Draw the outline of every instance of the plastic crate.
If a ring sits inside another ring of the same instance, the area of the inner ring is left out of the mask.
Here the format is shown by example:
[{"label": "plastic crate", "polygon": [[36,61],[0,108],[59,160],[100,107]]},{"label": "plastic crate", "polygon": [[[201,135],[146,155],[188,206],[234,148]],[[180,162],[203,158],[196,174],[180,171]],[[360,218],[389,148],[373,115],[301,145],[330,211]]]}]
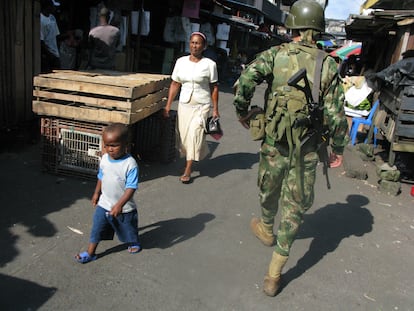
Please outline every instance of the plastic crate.
[{"label": "plastic crate", "polygon": [[161,126],[160,149],[160,162],[167,163],[173,161],[176,157],[177,152],[176,145],[176,122],[177,118],[176,111],[170,111],[170,117],[162,122]]},{"label": "plastic crate", "polygon": [[[107,124],[100,124],[77,121],[53,117],[41,117],[41,123],[42,152],[41,159],[43,168],[48,172],[60,175],[66,175],[91,179],[95,179],[99,166],[100,158],[103,152],[102,132]],[[176,155],[175,142],[175,134],[176,114],[172,110],[170,118],[164,119],[161,113],[156,113],[134,124],[129,125],[129,137],[128,148],[130,153],[139,160],[169,162],[173,160]]]},{"label": "plastic crate", "polygon": [[176,156],[176,111],[170,111],[170,118],[167,119],[163,118],[161,111],[160,111],[136,123],[136,142],[135,151],[139,159],[146,161],[159,161],[164,163],[173,161]]},{"label": "plastic crate", "polygon": [[103,150],[102,135],[103,130],[106,124],[96,124],[56,118],[41,118],[42,154],[42,165],[45,170],[49,172],[61,175],[68,175],[91,178],[95,178],[98,170],[100,158]]}]

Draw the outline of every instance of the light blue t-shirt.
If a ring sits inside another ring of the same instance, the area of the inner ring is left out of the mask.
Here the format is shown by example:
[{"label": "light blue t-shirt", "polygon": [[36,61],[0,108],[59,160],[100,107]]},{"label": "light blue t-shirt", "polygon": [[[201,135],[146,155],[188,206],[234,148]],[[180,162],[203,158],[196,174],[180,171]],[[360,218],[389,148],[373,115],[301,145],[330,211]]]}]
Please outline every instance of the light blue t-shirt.
[{"label": "light blue t-shirt", "polygon": [[[106,210],[110,211],[112,208],[119,200],[127,188],[138,189],[138,175],[139,171],[138,166],[134,158],[128,154],[119,159],[111,159],[107,153],[102,156],[97,177],[101,180],[102,184],[101,191],[101,195],[97,204]],[[132,198],[122,207],[122,213],[132,212],[136,208],[136,204]]]}]

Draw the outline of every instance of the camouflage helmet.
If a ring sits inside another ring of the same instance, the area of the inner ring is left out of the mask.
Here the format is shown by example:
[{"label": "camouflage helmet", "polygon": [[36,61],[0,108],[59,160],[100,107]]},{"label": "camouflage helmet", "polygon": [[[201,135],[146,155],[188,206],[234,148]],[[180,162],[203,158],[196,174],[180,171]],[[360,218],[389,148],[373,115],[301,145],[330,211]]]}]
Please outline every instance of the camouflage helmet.
[{"label": "camouflage helmet", "polygon": [[289,13],[287,17],[285,22],[285,26],[290,29],[312,29],[317,30],[322,32],[325,31],[325,27],[324,10],[322,6],[318,2],[314,0],[298,0],[292,5]]}]

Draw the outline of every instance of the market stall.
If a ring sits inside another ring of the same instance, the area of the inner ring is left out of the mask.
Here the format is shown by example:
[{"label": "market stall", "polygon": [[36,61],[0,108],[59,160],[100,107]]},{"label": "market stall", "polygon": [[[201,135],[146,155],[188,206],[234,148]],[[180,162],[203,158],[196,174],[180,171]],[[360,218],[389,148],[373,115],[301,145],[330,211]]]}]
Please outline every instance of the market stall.
[{"label": "market stall", "polygon": [[[374,118],[374,125],[379,131],[390,145],[388,161],[390,165],[394,165],[396,156],[396,152],[414,152],[414,51],[410,50],[403,54],[403,59],[391,65],[379,72],[371,76],[371,81],[378,88],[380,104]],[[372,137],[372,128],[369,134]]]}]

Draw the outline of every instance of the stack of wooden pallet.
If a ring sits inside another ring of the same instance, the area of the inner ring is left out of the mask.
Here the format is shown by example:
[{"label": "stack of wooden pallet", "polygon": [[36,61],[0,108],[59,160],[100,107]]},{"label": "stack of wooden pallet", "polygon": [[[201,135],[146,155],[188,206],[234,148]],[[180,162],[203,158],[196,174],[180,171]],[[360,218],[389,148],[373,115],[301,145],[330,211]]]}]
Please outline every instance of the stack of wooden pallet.
[{"label": "stack of wooden pallet", "polygon": [[388,161],[391,165],[394,165],[396,155],[395,152],[407,152],[414,153],[414,86],[405,86],[395,90],[384,87],[381,89],[380,98],[381,107],[375,117],[375,124],[390,144],[389,158]]},{"label": "stack of wooden pallet", "polygon": [[34,90],[33,111],[37,114],[43,116],[52,116],[81,121],[104,123],[120,122],[126,124],[133,124],[143,119],[164,107],[168,94],[170,79],[167,75],[136,73],[123,73],[112,71],[90,71],[86,72],[72,71],[54,71],[56,72],[34,76]]},{"label": "stack of wooden pallet", "polygon": [[135,73],[123,73],[111,71],[90,71],[86,72],[70,71],[57,71],[47,74],[42,74],[34,78],[34,88],[33,111],[41,117],[41,134],[43,143],[42,154],[42,164],[47,171],[58,174],[95,178],[100,156],[104,151],[101,135],[105,126],[116,121],[128,125],[130,139],[128,143],[131,154],[142,159],[149,159],[161,153],[167,155],[158,160],[167,161],[172,160],[175,155],[175,141],[174,120],[169,120],[162,118],[160,111],[166,103],[170,78],[166,75]]}]

